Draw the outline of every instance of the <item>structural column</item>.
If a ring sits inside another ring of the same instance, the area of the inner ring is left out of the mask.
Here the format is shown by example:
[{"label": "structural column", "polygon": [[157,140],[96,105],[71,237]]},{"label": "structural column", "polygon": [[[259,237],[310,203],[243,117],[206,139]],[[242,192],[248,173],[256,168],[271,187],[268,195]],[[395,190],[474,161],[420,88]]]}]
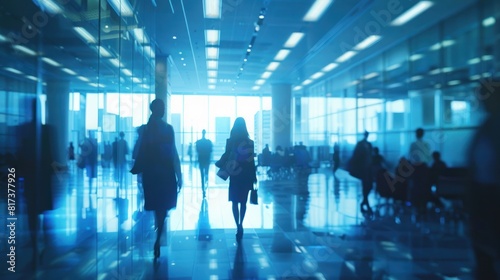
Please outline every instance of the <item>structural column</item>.
[{"label": "structural column", "polygon": [[156,98],[164,101],[166,106],[165,111],[165,115],[164,120],[170,123],[170,117],[171,113],[170,106],[170,99],[171,95],[170,84],[170,70],[171,68],[169,63],[169,57],[165,55],[156,55],[155,62],[155,94]]},{"label": "structural column", "polygon": [[68,139],[68,134],[69,126],[68,128],[69,110],[69,81],[55,80],[51,80],[47,82],[46,124],[52,126],[53,130],[53,134],[51,139],[53,158],[55,162],[61,165],[66,165],[68,159],[67,155]]},{"label": "structural column", "polygon": [[271,125],[273,138],[273,148],[275,148],[279,145],[283,147],[288,147],[292,146],[291,139],[292,116],[291,115],[291,96],[292,98],[291,89],[291,84],[272,84],[272,115],[271,119],[272,123]]}]

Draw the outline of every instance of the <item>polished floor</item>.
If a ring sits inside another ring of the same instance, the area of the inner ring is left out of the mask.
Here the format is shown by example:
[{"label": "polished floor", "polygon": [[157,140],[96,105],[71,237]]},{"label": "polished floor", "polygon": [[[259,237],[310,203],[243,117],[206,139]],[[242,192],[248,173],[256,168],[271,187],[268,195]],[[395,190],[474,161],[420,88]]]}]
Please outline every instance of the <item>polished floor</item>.
[{"label": "polished floor", "polygon": [[[18,192],[16,234],[16,272],[7,271],[8,265],[3,262],[0,279],[187,279],[451,279],[472,279],[473,260],[464,222],[448,209],[443,209],[438,213],[432,208],[424,218],[417,218],[410,206],[391,207],[373,191],[369,196],[375,210],[373,215],[364,215],[360,210],[361,184],[340,169],[334,177],[329,168],[321,168],[304,180],[269,180],[263,171],[259,176],[259,205],[248,205],[244,226],[245,230],[242,242],[238,244],[235,239],[235,226],[227,196],[227,183],[214,176],[215,168],[211,167],[207,197],[203,199],[198,169],[187,163],[183,165],[184,187],[179,195],[177,208],[170,212],[159,261],[153,262],[154,231],[152,215],[148,212],[140,212],[141,198],[135,176],[128,175],[122,188],[117,188],[110,169],[99,169],[99,176],[96,181],[97,192],[89,191],[88,182],[82,171],[72,166],[68,173],[58,174],[54,195],[55,209],[40,217],[40,229],[36,234],[37,246],[35,250],[30,238],[25,207]],[[1,230],[1,252],[9,252],[8,231]],[[1,200],[1,212],[4,218],[7,213],[6,201]],[[451,207],[451,203],[445,202],[446,207]]]}]

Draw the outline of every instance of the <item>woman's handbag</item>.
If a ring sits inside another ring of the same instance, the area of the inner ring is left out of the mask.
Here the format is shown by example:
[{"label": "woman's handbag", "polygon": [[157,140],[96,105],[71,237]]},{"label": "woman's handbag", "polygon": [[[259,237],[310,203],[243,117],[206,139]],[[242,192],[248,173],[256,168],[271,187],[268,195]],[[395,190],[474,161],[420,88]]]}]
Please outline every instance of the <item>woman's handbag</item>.
[{"label": "woman's handbag", "polygon": [[216,175],[225,181],[228,179],[229,175],[229,174],[224,168],[220,168],[217,173],[218,174]]},{"label": "woman's handbag", "polygon": [[81,169],[85,168],[85,157],[83,155],[79,155],[77,159],[77,167]]},{"label": "woman's handbag", "polygon": [[253,189],[252,191],[251,189],[250,198],[250,204],[257,205],[258,205],[258,193],[257,189]]}]

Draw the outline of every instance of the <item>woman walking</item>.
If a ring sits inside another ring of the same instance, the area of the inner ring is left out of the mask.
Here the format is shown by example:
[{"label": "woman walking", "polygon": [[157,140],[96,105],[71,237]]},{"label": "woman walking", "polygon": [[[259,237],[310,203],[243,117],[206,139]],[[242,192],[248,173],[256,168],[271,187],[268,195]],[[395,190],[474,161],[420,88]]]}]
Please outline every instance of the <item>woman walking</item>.
[{"label": "woman walking", "polygon": [[245,120],[239,116],[235,121],[230,133],[230,137],[226,142],[225,152],[222,158],[219,162],[219,167],[225,168],[229,175],[229,193],[228,198],[232,203],[232,209],[233,215],[237,228],[236,238],[238,242],[242,239],[243,233],[243,222],[246,212],[246,206],[249,191],[253,189],[253,184],[257,182],[256,173],[256,168],[254,158],[254,143],[249,137]]},{"label": "woman walking", "polygon": [[159,99],[155,99],[150,106],[152,114],[143,132],[141,143],[134,168],[131,172],[135,174],[142,173],[145,205],[144,206],[145,211],[155,211],[155,220],[156,240],[154,246],[154,255],[155,261],[160,255],[160,241],[166,216],[168,211],[176,207],[178,192],[182,186],[182,177],[179,158],[175,144],[174,131],[171,125],[162,120],[165,112],[165,105],[163,101]]}]

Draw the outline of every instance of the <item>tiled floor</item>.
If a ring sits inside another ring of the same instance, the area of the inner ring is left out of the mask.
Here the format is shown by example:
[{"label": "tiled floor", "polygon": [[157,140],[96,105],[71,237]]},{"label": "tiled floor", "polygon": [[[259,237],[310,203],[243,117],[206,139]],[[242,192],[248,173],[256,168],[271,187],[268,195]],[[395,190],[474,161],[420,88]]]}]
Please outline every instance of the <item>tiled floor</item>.
[{"label": "tiled floor", "polygon": [[[227,196],[227,183],[215,177],[215,170],[211,171],[207,198],[203,199],[199,183],[199,171],[186,163],[183,167],[185,185],[179,196],[177,209],[171,211],[159,261],[154,263],[152,258],[154,237],[152,216],[148,211],[141,215],[136,212],[141,200],[135,179],[129,176],[125,187],[118,195],[125,206],[118,210],[116,186],[109,171],[101,170],[97,182],[98,192],[89,194],[88,184],[82,172],[74,169],[68,174],[60,174],[54,191],[56,209],[44,215],[41,230],[37,233],[38,251],[34,258],[25,211],[20,198],[18,202],[16,236],[16,273],[8,271],[4,260],[0,279],[267,279],[472,279],[473,260],[463,222],[446,219],[442,213],[430,215],[416,223],[409,207],[403,206],[404,212],[398,215],[380,206],[372,217],[365,217],[359,210],[361,195],[361,185],[341,170],[334,177],[329,169],[320,169],[318,173],[311,174],[305,184],[294,181],[269,181],[261,174],[259,180],[259,205],[249,205],[244,223],[245,231],[241,245],[235,241],[235,226]],[[1,230],[3,260],[8,252],[7,231]],[[374,206],[385,202],[372,192],[369,199]],[[6,217],[6,202],[1,200],[2,217]]]}]

